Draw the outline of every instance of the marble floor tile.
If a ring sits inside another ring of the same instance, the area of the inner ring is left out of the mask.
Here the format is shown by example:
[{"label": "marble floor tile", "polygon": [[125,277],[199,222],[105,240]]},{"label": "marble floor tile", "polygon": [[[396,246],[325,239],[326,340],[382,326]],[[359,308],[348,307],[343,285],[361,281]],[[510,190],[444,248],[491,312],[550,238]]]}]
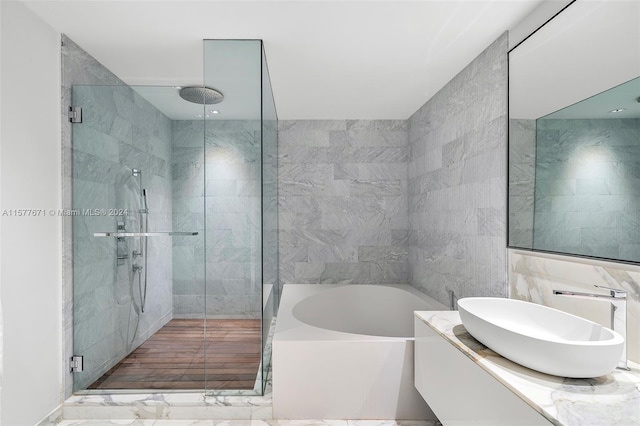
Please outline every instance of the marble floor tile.
[{"label": "marble floor tile", "polygon": [[56,425],[59,426],[128,426],[214,426],[214,420],[161,420],[149,419],[143,420],[139,419],[131,420],[123,420],[120,419],[116,420],[64,420]]},{"label": "marble floor tile", "polygon": [[64,420],[57,424],[57,426],[115,426],[119,425],[134,426],[436,426],[441,425],[439,422],[414,420],[306,420],[149,420],[134,419],[136,420]]},{"label": "marble floor tile", "polygon": [[348,426],[348,422],[345,420],[321,420],[319,419],[313,420],[267,420],[266,421],[252,420],[251,425],[249,426]]}]

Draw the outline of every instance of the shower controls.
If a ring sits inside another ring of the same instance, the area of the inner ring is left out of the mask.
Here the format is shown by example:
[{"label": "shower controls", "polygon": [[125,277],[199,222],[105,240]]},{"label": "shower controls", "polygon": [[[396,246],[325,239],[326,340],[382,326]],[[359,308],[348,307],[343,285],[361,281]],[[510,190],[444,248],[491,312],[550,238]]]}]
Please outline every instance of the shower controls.
[{"label": "shower controls", "polygon": [[[116,243],[116,252],[117,250],[116,257],[118,266],[124,265],[125,262],[128,258],[127,244],[125,238],[121,237],[118,237]],[[121,233],[126,231],[125,223],[118,220],[117,225],[117,231]]]}]

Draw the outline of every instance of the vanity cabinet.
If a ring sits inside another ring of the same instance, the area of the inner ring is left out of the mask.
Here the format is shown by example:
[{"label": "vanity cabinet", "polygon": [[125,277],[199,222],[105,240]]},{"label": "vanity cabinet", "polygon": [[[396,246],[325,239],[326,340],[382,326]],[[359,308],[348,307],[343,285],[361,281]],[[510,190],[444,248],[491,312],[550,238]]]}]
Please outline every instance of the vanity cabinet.
[{"label": "vanity cabinet", "polygon": [[552,424],[540,414],[482,368],[475,362],[429,326],[422,319],[415,317],[415,385],[417,389],[443,425],[469,425],[514,426],[521,425],[532,426]]}]

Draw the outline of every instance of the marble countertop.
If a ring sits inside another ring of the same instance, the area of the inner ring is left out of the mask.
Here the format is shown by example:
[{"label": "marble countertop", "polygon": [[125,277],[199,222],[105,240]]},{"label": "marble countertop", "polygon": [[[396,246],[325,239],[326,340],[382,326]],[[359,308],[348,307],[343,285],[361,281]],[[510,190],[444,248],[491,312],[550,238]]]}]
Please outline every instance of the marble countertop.
[{"label": "marble countertop", "polygon": [[640,364],[629,362],[630,371],[616,370],[605,376],[591,379],[579,379],[565,378],[544,374],[519,365],[497,354],[480,343],[469,334],[462,324],[457,311],[427,311],[415,313],[416,317],[426,324],[552,423],[556,425],[640,425]]}]

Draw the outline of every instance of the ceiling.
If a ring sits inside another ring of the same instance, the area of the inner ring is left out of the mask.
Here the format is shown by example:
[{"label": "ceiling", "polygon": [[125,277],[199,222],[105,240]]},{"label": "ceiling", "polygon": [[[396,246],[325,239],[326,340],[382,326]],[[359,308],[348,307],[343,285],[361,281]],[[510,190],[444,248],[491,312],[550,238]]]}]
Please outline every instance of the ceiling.
[{"label": "ceiling", "polygon": [[263,39],[279,119],[406,119],[503,32],[514,27],[543,0],[395,1],[191,1],[115,0],[93,1],[23,0],[24,4],[58,31],[67,35],[128,84],[135,85],[168,86],[203,85],[203,39]]}]

